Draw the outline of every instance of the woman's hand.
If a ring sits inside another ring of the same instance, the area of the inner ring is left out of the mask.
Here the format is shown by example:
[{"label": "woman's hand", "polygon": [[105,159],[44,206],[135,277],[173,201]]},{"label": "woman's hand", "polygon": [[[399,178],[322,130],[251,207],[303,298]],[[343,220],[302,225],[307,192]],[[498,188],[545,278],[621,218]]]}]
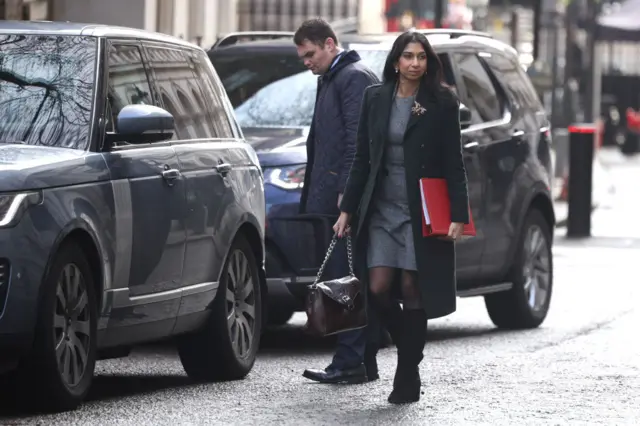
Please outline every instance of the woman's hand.
[{"label": "woman's hand", "polygon": [[459,239],[462,236],[463,232],[464,225],[465,224],[461,223],[452,222],[449,229],[447,237],[452,240],[455,241]]},{"label": "woman's hand", "polygon": [[343,212],[342,211],[336,223],[334,224],[333,229],[339,238],[341,238],[350,232],[349,224],[351,219],[351,214]]}]

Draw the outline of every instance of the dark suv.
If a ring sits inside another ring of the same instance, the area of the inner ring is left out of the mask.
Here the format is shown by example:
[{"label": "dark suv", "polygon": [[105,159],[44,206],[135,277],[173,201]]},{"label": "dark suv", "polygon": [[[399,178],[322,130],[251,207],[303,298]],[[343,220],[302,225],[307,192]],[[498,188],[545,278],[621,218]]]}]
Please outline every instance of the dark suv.
[{"label": "dark suv", "polygon": [[[533,86],[519,63],[515,50],[483,33],[448,30],[426,30],[427,34],[444,65],[446,82],[455,88],[461,100],[462,143],[469,184],[470,205],[478,231],[477,237],[457,243],[458,291],[460,296],[484,296],[490,317],[497,326],[508,328],[538,327],[545,319],[550,303],[553,276],[551,250],[555,220],[551,191],[555,158],[547,118]],[[317,79],[305,69],[296,55],[291,36],[278,33],[278,40],[242,40],[238,35],[222,40],[208,52],[219,73],[245,135],[258,153],[265,175],[265,191],[268,209],[267,248],[266,267],[270,292],[271,322],[285,322],[293,311],[301,309],[307,283],[313,280],[323,253],[321,247],[331,235],[330,226],[334,219],[297,215],[301,186],[304,180],[306,157],[305,143],[313,112]],[[386,34],[375,36],[345,35],[339,38],[343,47],[358,51],[365,63],[380,75],[388,52],[396,35]]]},{"label": "dark suv", "polygon": [[96,360],[127,355],[132,345],[176,336],[181,361],[188,375],[199,380],[240,379],[251,371],[259,344],[262,320],[262,299],[267,294],[263,263],[265,214],[263,178],[255,151],[245,142],[219,78],[203,50],[179,39],[132,29],[68,23],[7,21],[0,23],[0,271],[0,372],[10,372],[10,382],[29,392],[21,399],[32,404],[34,395],[51,409],[73,409],[83,400],[91,384]]}]

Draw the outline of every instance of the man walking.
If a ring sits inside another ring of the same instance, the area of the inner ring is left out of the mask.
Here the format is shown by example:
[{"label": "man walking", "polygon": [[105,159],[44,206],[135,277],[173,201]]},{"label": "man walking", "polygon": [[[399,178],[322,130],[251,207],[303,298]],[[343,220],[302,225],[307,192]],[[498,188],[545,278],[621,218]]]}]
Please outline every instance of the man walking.
[{"label": "man walking", "polygon": [[[356,51],[345,51],[338,47],[338,40],[331,26],[323,19],[312,19],[303,23],[293,36],[299,57],[303,60],[306,67],[319,77],[314,115],[307,143],[307,166],[301,201],[301,213],[320,214],[338,216],[340,202],[355,154],[357,130],[364,89],[379,82],[375,74],[360,62],[360,57]],[[365,329],[338,334],[338,347],[330,365],[324,369],[309,369],[304,372],[304,377],[323,383],[360,383],[378,378],[377,368],[373,365],[365,367]],[[332,279],[346,276],[349,272],[345,245],[339,242],[327,266],[324,279]]]}]

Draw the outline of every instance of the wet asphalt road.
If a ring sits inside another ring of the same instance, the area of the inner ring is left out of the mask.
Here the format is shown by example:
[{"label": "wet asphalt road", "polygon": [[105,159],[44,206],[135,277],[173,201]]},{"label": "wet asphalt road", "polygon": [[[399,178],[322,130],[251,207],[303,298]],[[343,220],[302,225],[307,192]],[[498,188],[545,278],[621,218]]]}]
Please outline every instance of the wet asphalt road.
[{"label": "wet asphalt road", "polygon": [[386,402],[395,364],[395,348],[384,349],[380,355],[382,380],[369,384],[345,386],[312,384],[300,375],[306,366],[322,367],[329,361],[333,342],[313,340],[299,330],[304,318],[298,315],[290,325],[269,332],[265,335],[259,358],[251,374],[241,382],[193,385],[186,377],[175,352],[170,346],[152,346],[139,349],[129,358],[99,362],[90,400],[76,412],[40,416],[4,408],[0,415],[0,424],[81,425],[276,424],[298,425],[377,424],[491,425],[640,424],[640,350],[637,327],[640,322],[640,229],[634,232],[632,222],[637,213],[632,195],[640,200],[637,188],[640,177],[640,166],[620,168],[619,174],[629,181],[616,186],[617,194],[594,214],[594,238],[586,241],[570,241],[558,234],[554,251],[555,285],[550,314],[541,328],[529,331],[505,332],[496,330],[488,319],[482,299],[461,299],[456,314],[429,323],[430,334],[421,368],[424,384],[422,401],[409,406],[391,406]]}]

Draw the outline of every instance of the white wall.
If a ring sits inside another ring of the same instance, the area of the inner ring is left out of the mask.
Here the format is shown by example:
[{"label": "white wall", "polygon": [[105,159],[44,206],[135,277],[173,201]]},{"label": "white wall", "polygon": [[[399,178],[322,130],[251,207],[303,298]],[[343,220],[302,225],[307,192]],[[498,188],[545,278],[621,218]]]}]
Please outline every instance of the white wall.
[{"label": "white wall", "polygon": [[386,19],[384,15],[384,8],[385,4],[384,0],[359,0],[358,32],[365,34],[373,34],[386,32]]},{"label": "white wall", "polygon": [[102,24],[122,26],[162,32],[194,42],[200,37],[202,46],[207,49],[214,43],[218,35],[237,30],[238,25],[237,12],[237,0],[52,0],[52,20]]},{"label": "white wall", "polygon": [[75,22],[104,24],[109,25],[115,25],[139,28],[144,28],[144,18],[145,0],[54,0],[52,10],[52,20],[58,21],[63,20]]}]

